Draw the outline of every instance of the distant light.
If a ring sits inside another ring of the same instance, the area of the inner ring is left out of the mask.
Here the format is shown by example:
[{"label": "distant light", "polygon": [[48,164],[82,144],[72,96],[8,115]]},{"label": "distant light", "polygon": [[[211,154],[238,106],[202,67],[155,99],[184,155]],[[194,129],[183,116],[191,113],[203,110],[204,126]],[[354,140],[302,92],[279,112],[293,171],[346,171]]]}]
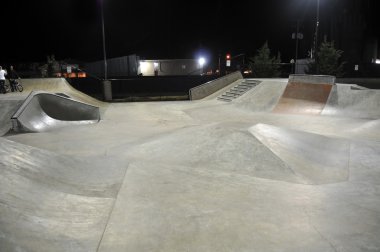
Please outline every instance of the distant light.
[{"label": "distant light", "polygon": [[158,63],[156,62],[153,63],[155,69],[156,68],[158,67]]},{"label": "distant light", "polygon": [[148,68],[149,68],[149,64],[148,62],[140,61],[140,69],[141,73],[143,73],[147,72]]},{"label": "distant light", "polygon": [[201,67],[203,67],[203,66],[206,62],[205,58],[201,57],[202,58],[199,58],[198,62]]},{"label": "distant light", "polygon": [[380,59],[376,59],[375,62],[376,64],[380,64]]},{"label": "distant light", "polygon": [[84,72],[79,72],[78,74],[78,78],[86,78],[86,73]]},{"label": "distant light", "polygon": [[231,59],[231,55],[229,54],[227,54],[226,57],[227,60],[230,60]]}]

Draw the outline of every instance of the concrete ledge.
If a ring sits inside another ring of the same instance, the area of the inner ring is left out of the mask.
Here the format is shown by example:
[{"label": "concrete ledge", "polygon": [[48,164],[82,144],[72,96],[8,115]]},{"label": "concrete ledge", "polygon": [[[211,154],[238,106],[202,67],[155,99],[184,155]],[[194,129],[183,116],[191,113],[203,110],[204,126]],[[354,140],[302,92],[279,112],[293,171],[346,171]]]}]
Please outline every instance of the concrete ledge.
[{"label": "concrete ledge", "polygon": [[296,82],[301,83],[320,84],[329,84],[334,85],[336,80],[336,78],[335,76],[325,75],[301,75],[295,74],[293,75],[289,75],[289,83]]},{"label": "concrete ledge", "polygon": [[208,82],[193,88],[189,90],[189,96],[190,100],[199,100],[208,96],[227,86],[232,83],[236,81],[236,80],[243,79],[243,77],[240,71],[236,71],[236,72],[230,74],[214,80]]}]

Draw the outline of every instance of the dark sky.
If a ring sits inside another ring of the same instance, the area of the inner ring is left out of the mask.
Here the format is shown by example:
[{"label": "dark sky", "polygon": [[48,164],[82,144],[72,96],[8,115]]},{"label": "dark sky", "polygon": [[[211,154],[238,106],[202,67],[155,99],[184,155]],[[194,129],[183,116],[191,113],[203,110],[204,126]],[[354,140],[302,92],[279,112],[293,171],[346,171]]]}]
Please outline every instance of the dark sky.
[{"label": "dark sky", "polygon": [[[290,38],[295,29],[296,19],[302,20],[301,30],[305,37],[303,42],[306,48],[313,37],[316,12],[316,0],[309,0],[221,1],[149,1],[103,0],[105,7],[106,42],[108,57],[114,57],[135,54],[147,59],[160,58],[194,58],[200,51],[214,58],[220,53],[230,52],[234,55],[242,53],[253,54],[266,40],[274,53],[280,51],[284,59],[291,58],[294,53],[295,42]],[[57,59],[65,59],[70,58],[85,61],[102,59],[102,44],[100,0],[58,0],[22,1],[12,0],[2,6],[3,33],[7,36],[2,36],[0,62],[27,62],[44,60],[48,54],[55,54]],[[321,0],[321,25],[330,11],[332,2],[344,2],[350,0]]]}]

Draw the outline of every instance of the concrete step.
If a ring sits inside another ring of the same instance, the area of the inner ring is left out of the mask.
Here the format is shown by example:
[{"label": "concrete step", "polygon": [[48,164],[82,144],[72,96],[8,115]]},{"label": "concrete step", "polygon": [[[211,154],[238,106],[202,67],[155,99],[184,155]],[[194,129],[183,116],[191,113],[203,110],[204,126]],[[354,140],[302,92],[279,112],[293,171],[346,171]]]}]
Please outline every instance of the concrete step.
[{"label": "concrete step", "polygon": [[237,90],[244,91],[244,92],[250,89],[250,87],[235,87],[230,90]]},{"label": "concrete step", "polygon": [[225,93],[220,96],[221,97],[235,98],[241,95],[234,95]]},{"label": "concrete step", "polygon": [[244,85],[255,86],[259,83],[256,82],[249,83],[245,82],[242,82],[241,85]]},{"label": "concrete step", "polygon": [[244,87],[251,88],[255,86],[256,85],[244,84],[240,84],[239,87]]},{"label": "concrete step", "polygon": [[221,97],[217,97],[218,100],[227,101],[225,102],[230,102],[233,100],[231,99]]},{"label": "concrete step", "polygon": [[231,91],[227,91],[226,94],[228,94],[240,96],[241,95],[245,93],[243,92],[236,92],[229,90]]},{"label": "concrete step", "polygon": [[258,84],[256,81],[248,81],[244,80],[244,81],[235,86],[217,98],[219,100],[227,101],[229,102],[238,97],[239,97],[254,87]]},{"label": "concrete step", "polygon": [[249,87],[243,87],[237,86],[230,89],[233,89],[240,90],[244,91],[249,89]]}]

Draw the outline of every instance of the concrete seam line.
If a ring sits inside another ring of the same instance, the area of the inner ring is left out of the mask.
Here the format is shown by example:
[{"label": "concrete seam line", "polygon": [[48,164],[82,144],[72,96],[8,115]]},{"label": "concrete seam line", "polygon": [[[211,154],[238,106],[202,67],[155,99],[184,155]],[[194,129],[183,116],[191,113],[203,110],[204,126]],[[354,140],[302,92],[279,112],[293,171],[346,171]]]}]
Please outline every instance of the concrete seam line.
[{"label": "concrete seam line", "polygon": [[112,214],[118,198],[120,191],[123,186],[125,182],[125,178],[128,170],[129,165],[129,163],[125,169],[125,171],[123,177],[122,183],[120,183],[120,185],[118,189],[117,194],[115,198],[111,208],[108,215],[105,226],[98,244],[96,251],[98,252],[100,248],[102,241],[104,237],[104,235],[107,229],[109,221],[110,221],[111,217]]}]

